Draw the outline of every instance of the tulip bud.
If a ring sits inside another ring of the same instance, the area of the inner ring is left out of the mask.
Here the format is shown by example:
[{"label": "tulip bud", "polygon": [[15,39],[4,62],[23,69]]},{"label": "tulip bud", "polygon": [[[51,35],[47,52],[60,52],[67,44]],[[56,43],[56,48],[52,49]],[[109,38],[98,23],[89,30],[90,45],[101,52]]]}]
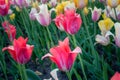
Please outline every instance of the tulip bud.
[{"label": "tulip bud", "polygon": [[11,14],[9,15],[11,16],[9,16],[11,20],[14,20],[15,18],[15,14],[13,13]]},{"label": "tulip bud", "polygon": [[85,15],[87,15],[89,12],[88,8],[86,6],[83,10]]}]

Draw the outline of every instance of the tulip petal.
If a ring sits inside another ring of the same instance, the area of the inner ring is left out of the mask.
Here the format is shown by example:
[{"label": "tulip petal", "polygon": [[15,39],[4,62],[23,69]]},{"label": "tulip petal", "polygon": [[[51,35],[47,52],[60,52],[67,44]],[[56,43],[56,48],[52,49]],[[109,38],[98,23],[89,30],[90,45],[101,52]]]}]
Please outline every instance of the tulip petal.
[{"label": "tulip petal", "polygon": [[49,53],[48,53],[42,57],[41,60],[42,60],[47,57],[54,57]]},{"label": "tulip petal", "polygon": [[13,59],[16,61],[17,61],[17,58],[16,53],[13,46],[7,46],[9,47],[5,47],[1,50],[3,51],[8,50],[8,51]]},{"label": "tulip petal", "polygon": [[120,80],[120,73],[116,72],[110,80]]},{"label": "tulip petal", "polygon": [[76,47],[72,52],[73,53],[82,53],[81,48],[80,47]]},{"label": "tulip petal", "polygon": [[99,43],[105,46],[109,44],[110,43],[109,38],[110,37],[107,38],[103,36],[99,35],[96,35],[96,39],[97,43]]},{"label": "tulip petal", "polygon": [[120,47],[120,30],[119,32],[120,28],[120,23],[115,23],[115,42],[118,47]]}]

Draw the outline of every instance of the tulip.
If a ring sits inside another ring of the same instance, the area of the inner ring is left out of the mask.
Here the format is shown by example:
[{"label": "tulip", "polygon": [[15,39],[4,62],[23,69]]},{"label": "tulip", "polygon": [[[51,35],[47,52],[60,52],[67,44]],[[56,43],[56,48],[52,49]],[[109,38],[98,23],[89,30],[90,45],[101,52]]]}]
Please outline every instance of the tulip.
[{"label": "tulip", "polygon": [[16,35],[16,30],[15,26],[6,21],[2,23],[2,25],[4,29],[7,34],[10,41],[12,42],[14,39]]},{"label": "tulip", "polygon": [[107,34],[105,33],[111,30],[110,29],[113,27],[114,23],[110,18],[105,18],[107,19],[101,20],[99,21],[98,24],[101,31],[101,34],[103,35]]},{"label": "tulip", "polygon": [[97,9],[95,6],[94,9],[92,12],[92,20],[96,22],[97,21],[98,21],[101,15],[101,11],[103,11],[101,9]]},{"label": "tulip", "polygon": [[31,1],[32,0],[14,0],[14,4],[16,5],[20,8],[24,7],[28,7],[30,5]]},{"label": "tulip", "polygon": [[18,39],[14,39],[13,44],[13,46],[4,47],[2,50],[3,51],[8,50],[8,51],[13,59],[18,63],[20,64],[24,64],[28,62],[30,60],[34,46],[32,44],[31,46],[27,44],[26,44],[28,40],[28,38],[24,39],[23,37],[19,37]]},{"label": "tulip", "polygon": [[116,72],[112,77],[110,80],[120,80],[120,73]]},{"label": "tulip", "polygon": [[111,34],[114,38],[114,35],[109,31],[104,35],[98,35],[100,34],[96,35],[95,41],[96,39],[96,43],[98,43],[102,45],[107,46],[110,42],[110,38],[109,37]]},{"label": "tulip", "polygon": [[39,23],[44,26],[48,26],[49,25],[51,21],[51,17],[48,11],[48,8],[46,4],[42,4],[40,7],[40,12],[36,14],[35,15],[36,18]]},{"label": "tulip", "polygon": [[57,5],[55,9],[56,9],[56,14],[58,15],[64,12],[64,8],[68,3],[69,5],[70,1],[63,1],[63,2]]},{"label": "tulip", "polygon": [[120,19],[120,6],[119,4],[116,8],[116,16],[119,21]]},{"label": "tulip", "polygon": [[52,7],[55,7],[57,4],[57,0],[50,0],[50,2],[49,2]]},{"label": "tulip", "polygon": [[88,8],[86,6],[83,10],[85,15],[87,15],[89,12]]},{"label": "tulip", "polygon": [[106,0],[107,5],[109,5],[109,6],[114,8],[117,7],[117,6],[120,2],[120,0]]},{"label": "tulip", "polygon": [[118,47],[120,47],[120,23],[116,23],[114,24],[115,28],[115,42]]},{"label": "tulip", "polygon": [[74,12],[76,11],[73,10],[66,10],[65,13],[65,24],[63,24],[64,26],[65,31],[70,34],[76,34],[80,28],[81,27],[82,21],[80,15]]},{"label": "tulip", "polygon": [[29,16],[31,20],[35,20],[36,19],[35,15],[37,12],[36,8],[32,8],[30,12]]},{"label": "tulip", "polygon": [[74,0],[74,2],[77,8],[81,8],[79,9],[86,7],[88,3],[88,0]]},{"label": "tulip", "polygon": [[79,14],[75,13],[75,10],[66,10],[64,15],[58,15],[55,20],[55,22],[58,28],[66,31],[67,33],[72,34],[76,34],[80,28],[82,23],[82,22],[81,18]]},{"label": "tulip", "polygon": [[62,31],[64,31],[64,26],[63,26],[65,19],[64,21],[64,16],[65,15],[61,14],[54,19],[55,23],[59,30],[60,29]]},{"label": "tulip", "polygon": [[76,10],[75,4],[72,2],[73,3],[68,3],[64,8],[65,12],[67,10]]},{"label": "tulip", "polygon": [[45,4],[49,1],[47,0],[41,0],[42,5],[43,4]]},{"label": "tulip", "polygon": [[7,15],[8,13],[8,9],[9,11],[10,5],[9,0],[0,0],[0,15],[3,16]]},{"label": "tulip", "polygon": [[15,13],[11,13],[13,14],[10,14],[9,18],[10,16],[10,20],[14,20],[15,18]]},{"label": "tulip", "polygon": [[49,53],[42,57],[42,59],[47,58],[45,57],[50,57],[51,61],[53,61],[58,67],[61,71],[65,71],[66,72],[70,70],[76,58],[78,53],[81,53],[81,49],[78,47],[74,49],[76,50],[71,51],[70,47],[69,46],[69,39],[67,38],[62,42],[63,41],[59,41],[59,45],[50,49],[50,53]]}]

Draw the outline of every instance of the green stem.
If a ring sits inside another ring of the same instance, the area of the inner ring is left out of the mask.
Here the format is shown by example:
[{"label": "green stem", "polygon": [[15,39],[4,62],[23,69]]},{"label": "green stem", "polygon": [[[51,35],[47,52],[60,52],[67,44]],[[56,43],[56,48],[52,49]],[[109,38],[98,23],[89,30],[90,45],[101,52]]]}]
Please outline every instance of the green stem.
[{"label": "green stem", "polygon": [[22,74],[21,70],[21,66],[18,62],[18,69],[20,74],[21,80],[24,80]]},{"label": "green stem", "polygon": [[28,80],[27,73],[26,72],[25,65],[23,63],[22,68],[24,79],[24,80]]},{"label": "green stem", "polygon": [[4,61],[3,64],[0,60],[1,67],[2,69],[6,80],[8,80],[6,70],[6,65]]},{"label": "green stem", "polygon": [[69,80],[72,80],[71,76],[69,72],[66,72],[67,75]]},{"label": "green stem", "polygon": [[114,10],[116,21],[117,19],[117,15],[115,7]]},{"label": "green stem", "polygon": [[50,41],[51,41],[51,45],[54,46],[54,44],[52,38],[50,31],[48,27],[46,27],[49,37]]},{"label": "green stem", "polygon": [[[80,53],[78,56],[80,61],[83,74],[85,78],[85,80],[87,80],[86,74],[85,73],[84,66],[82,60]],[[74,43],[75,48],[77,46],[76,42],[75,35],[72,35],[72,36]]]},{"label": "green stem", "polygon": [[[85,16],[83,10],[82,12],[82,16],[85,27],[85,28],[87,32],[87,36],[90,37],[90,32],[89,34],[88,26],[87,25]],[[94,55],[95,54],[93,42],[92,42],[91,38],[89,38],[90,45],[92,50],[92,54]]]}]

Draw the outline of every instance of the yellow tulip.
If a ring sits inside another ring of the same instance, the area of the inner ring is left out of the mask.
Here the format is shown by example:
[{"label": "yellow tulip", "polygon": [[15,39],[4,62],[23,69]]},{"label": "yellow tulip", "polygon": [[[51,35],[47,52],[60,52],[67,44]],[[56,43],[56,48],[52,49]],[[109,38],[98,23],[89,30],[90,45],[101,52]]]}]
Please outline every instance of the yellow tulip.
[{"label": "yellow tulip", "polygon": [[39,4],[38,5],[38,1],[34,1],[36,2],[32,2],[32,7],[34,8],[38,8]]},{"label": "yellow tulip", "polygon": [[108,18],[105,12],[102,14],[103,19],[104,19]]},{"label": "yellow tulip", "polygon": [[87,15],[89,12],[88,8],[86,6],[83,10],[85,15]]},{"label": "yellow tulip", "polygon": [[66,1],[64,2],[63,2],[57,5],[56,8],[56,12],[58,16],[59,14],[64,12],[64,8],[68,3],[69,5],[70,1]]},{"label": "yellow tulip", "polygon": [[106,18],[105,20],[102,20],[98,22],[99,27],[101,31],[102,35],[106,34],[106,32],[107,32],[113,27],[114,23],[110,18]]},{"label": "yellow tulip", "polygon": [[118,4],[119,6],[120,0],[106,0],[108,6],[109,5],[111,7],[116,7]]},{"label": "yellow tulip", "polygon": [[21,10],[17,5],[16,7],[16,11],[20,12]]},{"label": "yellow tulip", "polygon": [[76,7],[82,9],[80,8],[84,8],[88,3],[88,0],[74,0],[75,5]]},{"label": "yellow tulip", "polygon": [[9,16],[11,20],[14,20],[15,18],[15,14],[13,13]]}]

